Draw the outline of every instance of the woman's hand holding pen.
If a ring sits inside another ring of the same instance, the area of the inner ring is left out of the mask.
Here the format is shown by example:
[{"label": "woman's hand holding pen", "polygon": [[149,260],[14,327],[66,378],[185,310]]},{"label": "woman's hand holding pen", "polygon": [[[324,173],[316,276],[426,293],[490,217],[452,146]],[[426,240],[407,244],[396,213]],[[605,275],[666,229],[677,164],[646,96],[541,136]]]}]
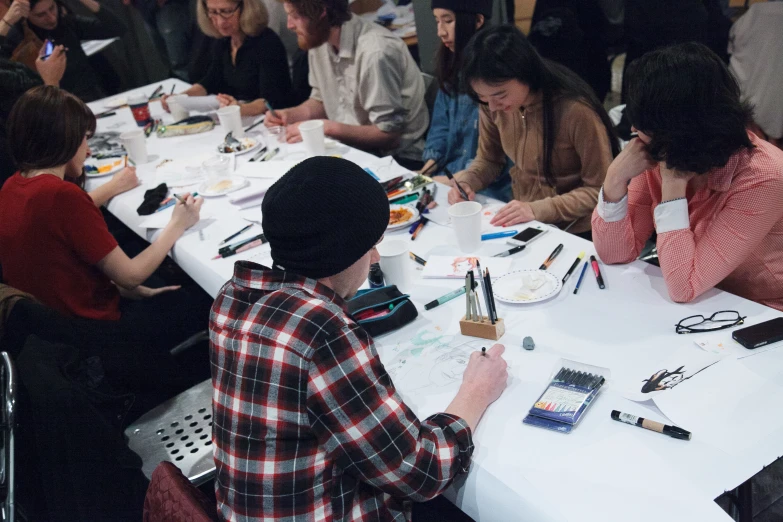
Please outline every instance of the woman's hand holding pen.
[{"label": "woman's hand holding pen", "polygon": [[181,229],[183,232],[197,223],[200,218],[200,210],[203,203],[203,198],[195,198],[189,194],[183,198],[184,202],[178,201],[174,208],[170,224]]},{"label": "woman's hand holding pen", "polygon": [[467,194],[469,202],[475,200],[475,193],[468,183],[464,182],[458,182],[456,179],[447,183],[452,187],[448,194],[448,203],[451,205],[461,202],[465,200],[461,193],[457,187],[457,182],[459,185],[464,191]]},{"label": "woman's hand holding pen", "polygon": [[510,226],[535,220],[535,216],[529,203],[513,200],[500,209],[492,219],[490,224],[494,226]]}]

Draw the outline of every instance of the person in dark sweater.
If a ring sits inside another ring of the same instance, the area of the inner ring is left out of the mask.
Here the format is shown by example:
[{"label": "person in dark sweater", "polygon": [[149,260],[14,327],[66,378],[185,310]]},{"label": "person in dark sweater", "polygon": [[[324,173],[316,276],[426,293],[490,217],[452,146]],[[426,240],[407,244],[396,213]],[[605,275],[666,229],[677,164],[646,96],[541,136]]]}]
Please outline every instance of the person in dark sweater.
[{"label": "person in dark sweater", "polygon": [[[266,113],[266,102],[277,108],[289,107],[293,104],[291,80],[286,51],[278,35],[268,27],[268,14],[263,3],[259,1],[213,0],[198,0],[197,18],[200,29],[206,36],[218,39],[213,45],[213,54],[210,66],[206,75],[183,93],[192,96],[202,96],[216,93],[222,106],[239,105],[243,116],[256,116]],[[168,110],[167,95],[162,100],[163,108]]]},{"label": "person in dark sweater", "polygon": [[48,40],[65,47],[68,57],[68,64],[59,86],[87,102],[108,96],[101,84],[100,77],[90,64],[81,46],[82,40],[104,39],[121,36],[126,32],[127,28],[123,21],[109,9],[94,0],[79,0],[95,17],[86,17],[72,14],[61,4],[54,0],[15,0],[0,24],[0,55],[22,62],[32,68],[42,45]]}]

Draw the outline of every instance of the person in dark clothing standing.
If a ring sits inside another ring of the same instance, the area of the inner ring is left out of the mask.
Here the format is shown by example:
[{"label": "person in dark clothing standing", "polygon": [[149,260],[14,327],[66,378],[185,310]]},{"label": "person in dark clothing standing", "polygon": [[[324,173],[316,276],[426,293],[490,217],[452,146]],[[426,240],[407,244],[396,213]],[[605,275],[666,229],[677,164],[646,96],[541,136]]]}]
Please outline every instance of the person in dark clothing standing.
[{"label": "person in dark clothing standing", "polygon": [[[266,101],[276,108],[290,107],[293,103],[290,73],[286,51],[278,35],[268,27],[268,12],[261,1],[247,2],[231,0],[198,0],[197,18],[201,31],[207,36],[218,40],[212,44],[213,55],[207,74],[183,93],[192,96],[202,96],[216,93],[222,106],[239,105],[243,116],[256,116],[266,113]],[[163,107],[168,111],[167,96],[163,96]]]},{"label": "person in dark clothing standing", "polygon": [[101,85],[100,78],[89,62],[80,44],[84,40],[103,39],[122,36],[128,28],[118,16],[94,0],[78,0],[94,14],[94,18],[71,14],[65,7],[54,0],[15,0],[0,24],[0,55],[24,63],[32,68],[41,47],[48,40],[65,47],[68,54],[68,64],[59,86],[87,102],[108,96]]}]

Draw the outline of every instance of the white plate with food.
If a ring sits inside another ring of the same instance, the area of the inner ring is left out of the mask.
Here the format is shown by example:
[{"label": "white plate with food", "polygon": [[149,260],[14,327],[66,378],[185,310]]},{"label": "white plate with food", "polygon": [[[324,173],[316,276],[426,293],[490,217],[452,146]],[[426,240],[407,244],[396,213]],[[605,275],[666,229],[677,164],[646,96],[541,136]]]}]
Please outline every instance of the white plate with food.
[{"label": "white plate with food", "polygon": [[492,281],[493,292],[497,300],[505,303],[516,304],[529,304],[547,300],[557,295],[562,290],[562,282],[557,276],[544,270],[536,269],[527,269],[510,272]]},{"label": "white plate with food", "polygon": [[119,97],[112,98],[104,102],[104,107],[108,109],[114,109],[122,107],[128,104],[128,101],[126,97],[119,96]]},{"label": "white plate with food", "polygon": [[392,204],[390,207],[390,220],[386,231],[395,231],[406,227],[410,227],[419,217],[419,211],[412,205],[406,205]]},{"label": "white plate with food", "polygon": [[106,176],[116,173],[123,169],[125,165],[125,160],[124,156],[119,158],[103,158],[105,159],[88,158],[84,164],[84,170],[86,178],[94,178]]},{"label": "white plate with food", "polygon": [[225,142],[218,145],[217,152],[221,154],[236,155],[243,155],[254,151],[261,147],[265,143],[261,138],[247,136],[244,138],[234,140],[240,144],[238,146],[233,142],[229,144]]},{"label": "white plate with food", "polygon": [[244,188],[249,185],[249,181],[247,179],[236,176],[229,179],[223,179],[218,181],[210,180],[200,185],[198,191],[199,195],[206,197],[220,197]]}]

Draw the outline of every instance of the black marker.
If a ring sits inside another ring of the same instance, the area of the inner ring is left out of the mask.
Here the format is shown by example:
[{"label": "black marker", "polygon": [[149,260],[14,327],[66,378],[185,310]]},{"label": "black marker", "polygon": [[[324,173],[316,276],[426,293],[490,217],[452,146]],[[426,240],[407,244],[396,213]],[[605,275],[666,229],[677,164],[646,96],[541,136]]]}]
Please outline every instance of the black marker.
[{"label": "black marker", "polygon": [[481,355],[484,356],[486,356],[486,347],[482,347]]},{"label": "black marker", "polygon": [[616,421],[632,425],[667,435],[674,438],[682,440],[691,440],[691,433],[679,427],[667,425],[640,417],[628,414],[622,413],[614,409],[611,413],[611,418]]}]

